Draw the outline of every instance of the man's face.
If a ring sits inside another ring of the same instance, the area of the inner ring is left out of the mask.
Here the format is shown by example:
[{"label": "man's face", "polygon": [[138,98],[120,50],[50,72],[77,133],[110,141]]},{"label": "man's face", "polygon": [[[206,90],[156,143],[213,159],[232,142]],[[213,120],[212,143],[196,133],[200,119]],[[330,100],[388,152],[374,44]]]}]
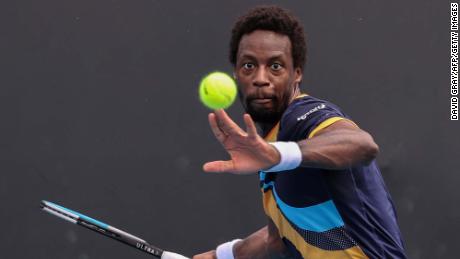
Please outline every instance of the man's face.
[{"label": "man's face", "polygon": [[274,123],[278,121],[292,99],[294,98],[302,77],[301,68],[294,68],[291,49],[291,43],[288,36],[269,31],[261,30],[257,30],[249,34],[244,35],[241,39],[238,50],[234,74],[238,82],[239,88],[239,97],[247,113],[249,113],[254,121],[261,123]]}]

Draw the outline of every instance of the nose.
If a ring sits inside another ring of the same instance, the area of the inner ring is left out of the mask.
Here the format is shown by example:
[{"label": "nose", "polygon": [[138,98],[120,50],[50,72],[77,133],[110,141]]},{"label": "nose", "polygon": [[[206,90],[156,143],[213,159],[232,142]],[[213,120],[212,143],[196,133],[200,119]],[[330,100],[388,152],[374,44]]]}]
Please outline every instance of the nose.
[{"label": "nose", "polygon": [[267,71],[266,70],[264,66],[260,66],[255,72],[253,79],[253,85],[259,87],[267,86],[270,84]]}]

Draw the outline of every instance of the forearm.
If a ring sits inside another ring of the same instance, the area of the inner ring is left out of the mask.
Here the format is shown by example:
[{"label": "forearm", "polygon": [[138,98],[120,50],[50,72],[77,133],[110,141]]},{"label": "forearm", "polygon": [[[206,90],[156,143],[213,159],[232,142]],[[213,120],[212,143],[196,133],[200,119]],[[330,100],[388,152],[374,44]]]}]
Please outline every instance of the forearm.
[{"label": "forearm", "polygon": [[268,232],[267,227],[265,227],[252,234],[243,240],[235,244],[233,252],[234,252],[235,258],[268,258],[267,247]]},{"label": "forearm", "polygon": [[284,244],[279,236],[275,227],[270,224],[269,225],[261,229],[249,236],[243,240],[235,244],[234,249],[234,254],[236,259],[247,259],[252,258],[256,259],[279,258],[289,258],[289,255]]},{"label": "forearm", "polygon": [[[243,240],[236,242],[233,246],[232,252],[235,259],[276,259],[291,258],[288,251],[280,237],[276,228],[272,221],[270,219],[267,226],[252,234]],[[193,259],[218,259],[216,250],[213,250],[200,254],[194,256]]]},{"label": "forearm", "polygon": [[341,129],[337,130],[333,130],[306,140],[298,142],[302,155],[302,161],[301,166],[322,168],[331,169],[341,169],[348,168],[357,164],[368,164],[375,158],[379,150],[377,145],[371,136],[366,132],[361,130],[345,129]]}]

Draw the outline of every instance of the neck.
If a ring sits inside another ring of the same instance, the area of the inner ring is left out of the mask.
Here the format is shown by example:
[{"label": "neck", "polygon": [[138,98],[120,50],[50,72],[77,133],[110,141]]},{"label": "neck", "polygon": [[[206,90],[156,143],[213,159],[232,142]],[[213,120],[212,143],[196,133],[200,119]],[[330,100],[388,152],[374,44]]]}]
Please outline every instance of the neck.
[{"label": "neck", "polygon": [[[270,131],[278,122],[268,123],[259,123],[261,122],[255,124],[258,126],[259,126],[262,131],[263,136],[266,136]],[[288,106],[295,98],[301,94],[300,89],[299,87],[296,87],[294,91],[291,94],[288,100]],[[284,111],[283,112],[284,114]]]},{"label": "neck", "polygon": [[262,132],[262,136],[265,137],[276,124],[277,123],[257,123],[257,125],[261,128]]}]

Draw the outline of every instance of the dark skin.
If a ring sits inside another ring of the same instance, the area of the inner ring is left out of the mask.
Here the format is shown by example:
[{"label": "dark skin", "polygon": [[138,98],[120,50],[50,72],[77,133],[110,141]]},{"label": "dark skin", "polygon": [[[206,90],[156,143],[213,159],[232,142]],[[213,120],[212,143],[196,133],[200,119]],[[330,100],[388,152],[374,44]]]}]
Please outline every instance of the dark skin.
[{"label": "dark skin", "polygon": [[[283,111],[294,98],[300,94],[299,85],[302,78],[301,68],[294,67],[291,51],[291,43],[287,36],[268,31],[257,30],[242,37],[239,46],[234,74],[238,81],[241,100],[246,109],[258,115],[257,113],[271,112],[275,116],[278,110]],[[248,113],[244,115],[246,130],[241,129],[223,110],[218,110],[208,116],[211,128],[215,136],[229,153],[231,160],[207,162],[203,167],[205,172],[241,174],[254,174],[261,170],[267,169],[279,163],[280,155],[276,149],[262,138],[257,132],[256,124]],[[302,155],[302,166],[330,169],[344,169],[360,164],[368,164],[375,158],[378,152],[378,147],[371,136],[348,120],[340,120],[319,131],[311,138],[298,142]],[[276,227],[270,219],[268,225],[248,237],[242,241],[235,244],[233,251],[236,258],[289,258],[289,254],[280,237]],[[275,125],[275,121],[255,121],[262,130],[264,135]],[[216,258],[215,250],[194,256],[197,259]]]},{"label": "dark skin", "polygon": [[[253,33],[243,36],[240,42],[233,76],[237,79],[239,87],[239,96],[244,108],[255,118],[253,118],[261,128],[265,135],[277,122],[289,103],[300,94],[299,85],[302,79],[302,70],[299,68],[294,68],[291,52],[291,44],[289,38],[286,36],[266,31],[254,31]],[[268,114],[271,120],[266,121],[258,119],[258,114]]]}]

